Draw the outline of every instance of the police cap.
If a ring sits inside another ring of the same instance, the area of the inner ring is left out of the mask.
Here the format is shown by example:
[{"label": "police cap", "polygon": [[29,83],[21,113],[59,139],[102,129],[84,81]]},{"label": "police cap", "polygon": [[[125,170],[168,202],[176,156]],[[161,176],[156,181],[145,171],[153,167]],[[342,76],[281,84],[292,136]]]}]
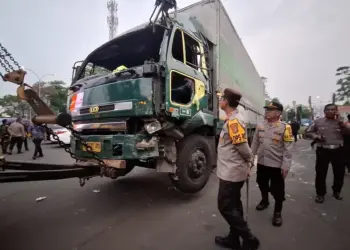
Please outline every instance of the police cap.
[{"label": "police cap", "polygon": [[233,107],[237,107],[242,96],[239,92],[229,88],[226,88],[224,91],[223,97],[227,100],[229,105]]},{"label": "police cap", "polygon": [[282,113],[283,109],[283,105],[280,103],[275,101],[271,101],[268,105],[264,107],[265,109],[276,110],[281,111]]}]

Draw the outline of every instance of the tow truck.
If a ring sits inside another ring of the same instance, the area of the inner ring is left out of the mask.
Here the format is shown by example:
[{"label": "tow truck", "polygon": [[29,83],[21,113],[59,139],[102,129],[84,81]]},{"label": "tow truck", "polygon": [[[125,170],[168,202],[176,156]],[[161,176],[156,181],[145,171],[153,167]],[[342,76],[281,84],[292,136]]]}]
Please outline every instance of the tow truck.
[{"label": "tow truck", "polygon": [[[73,79],[69,89],[67,104],[67,112],[56,115],[28,84],[24,83],[25,72],[14,59],[12,55],[0,44],[0,63],[7,73],[2,76],[4,81],[18,84],[17,94],[20,99],[28,102],[37,115],[32,119],[33,123],[44,126],[52,136],[77,163],[69,165],[58,165],[8,160],[3,156],[0,161],[0,166],[4,171],[0,172],[0,182],[48,180],[78,177],[82,186],[87,179],[96,176],[115,178],[128,174],[135,166],[155,169],[159,172],[167,173],[175,187],[184,193],[196,193],[204,188],[216,163],[216,147],[225,116],[218,108],[218,98],[223,89],[227,87],[239,90],[243,95],[239,108],[245,119],[248,139],[251,139],[256,125],[261,117],[264,100],[263,86],[260,77],[233,26],[220,0],[204,0],[178,11],[176,0],[156,0],[154,10],[148,22],[132,29],[101,46],[89,54],[85,60],[76,63],[73,67]],[[48,128],[47,124],[57,124],[68,129],[71,133],[71,145],[67,146]]]}]

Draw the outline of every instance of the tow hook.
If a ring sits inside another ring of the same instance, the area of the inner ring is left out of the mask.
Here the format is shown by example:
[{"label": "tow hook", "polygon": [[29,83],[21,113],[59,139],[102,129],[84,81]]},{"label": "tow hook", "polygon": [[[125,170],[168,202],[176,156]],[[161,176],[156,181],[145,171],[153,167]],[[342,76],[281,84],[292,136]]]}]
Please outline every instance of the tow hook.
[{"label": "tow hook", "polygon": [[79,180],[79,184],[82,188],[85,184],[85,178],[80,178]]}]

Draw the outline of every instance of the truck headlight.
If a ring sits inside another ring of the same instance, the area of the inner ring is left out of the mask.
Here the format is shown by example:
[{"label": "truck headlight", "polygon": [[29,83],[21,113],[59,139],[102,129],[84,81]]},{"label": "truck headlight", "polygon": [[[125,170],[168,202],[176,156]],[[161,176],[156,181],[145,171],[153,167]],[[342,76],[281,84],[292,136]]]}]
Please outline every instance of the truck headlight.
[{"label": "truck headlight", "polygon": [[155,121],[145,124],[145,126],[144,126],[146,131],[150,134],[152,134],[160,130],[161,130],[162,127],[159,121]]}]

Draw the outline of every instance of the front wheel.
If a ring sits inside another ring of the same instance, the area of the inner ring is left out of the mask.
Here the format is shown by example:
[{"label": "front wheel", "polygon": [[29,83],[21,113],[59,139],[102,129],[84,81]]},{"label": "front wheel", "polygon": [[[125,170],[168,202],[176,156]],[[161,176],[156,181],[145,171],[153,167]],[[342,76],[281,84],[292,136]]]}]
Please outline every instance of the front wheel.
[{"label": "front wheel", "polygon": [[171,175],[171,180],[174,186],[184,193],[196,193],[203,189],[210,177],[213,164],[213,153],[211,149],[210,145],[208,141],[204,136],[198,135],[190,135],[179,142],[177,146],[177,160],[176,162],[177,168],[175,176]]}]

